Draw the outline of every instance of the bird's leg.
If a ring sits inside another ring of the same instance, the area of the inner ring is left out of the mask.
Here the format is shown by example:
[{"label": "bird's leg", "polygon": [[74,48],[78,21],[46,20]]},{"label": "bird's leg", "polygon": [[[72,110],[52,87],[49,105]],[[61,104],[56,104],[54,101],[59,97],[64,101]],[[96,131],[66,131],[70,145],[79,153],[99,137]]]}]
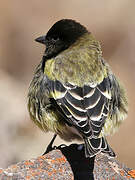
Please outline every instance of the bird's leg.
[{"label": "bird's leg", "polygon": [[52,146],[57,135],[58,134],[54,134],[54,135],[51,141],[47,147],[47,148],[43,155],[44,155],[51,151],[51,150],[55,149],[55,145],[53,148]]}]

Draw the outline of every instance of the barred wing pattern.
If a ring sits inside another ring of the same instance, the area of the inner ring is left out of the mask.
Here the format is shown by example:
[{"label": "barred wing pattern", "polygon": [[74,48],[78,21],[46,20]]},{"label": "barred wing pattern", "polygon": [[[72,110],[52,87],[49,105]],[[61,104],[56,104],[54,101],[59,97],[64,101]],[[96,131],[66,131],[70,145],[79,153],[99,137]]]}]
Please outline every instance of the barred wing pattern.
[{"label": "barred wing pattern", "polygon": [[59,81],[58,80],[54,81],[52,81],[51,86],[51,91],[52,97],[56,100],[57,104],[62,110],[64,114],[64,116],[66,115],[68,123],[71,125],[75,126],[76,128],[80,133],[83,137],[85,142],[86,148],[86,156],[93,156],[102,150],[108,153],[112,153],[113,155],[113,152],[109,146],[104,138],[98,138],[109,112],[109,105],[111,98],[110,83],[108,78],[105,78],[102,82],[102,83],[96,86],[92,86],[84,85],[83,87],[79,87],[68,83],[69,84],[63,84]]}]

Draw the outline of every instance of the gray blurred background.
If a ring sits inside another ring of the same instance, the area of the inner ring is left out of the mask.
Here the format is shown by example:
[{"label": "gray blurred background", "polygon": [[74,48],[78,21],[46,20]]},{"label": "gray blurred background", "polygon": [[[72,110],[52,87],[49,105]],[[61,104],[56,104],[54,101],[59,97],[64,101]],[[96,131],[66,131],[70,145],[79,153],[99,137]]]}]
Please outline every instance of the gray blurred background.
[{"label": "gray blurred background", "polygon": [[[26,1],[10,0],[0,0],[0,167],[6,167],[21,160],[28,159],[41,155],[44,151],[47,144],[53,134],[45,134],[38,129],[30,120],[27,110],[27,94],[29,83],[32,78],[34,69],[41,59],[44,49],[44,47],[34,41],[35,38],[46,33],[48,29],[52,26],[54,22],[63,18],[71,18],[76,20],[85,25],[96,37],[101,43],[104,57],[112,67],[113,71],[123,82],[127,90],[129,101],[129,116],[120,128],[118,133],[113,136],[108,138],[111,145],[117,154],[118,159],[130,167],[135,167],[135,120],[134,116],[135,108],[135,56],[135,0],[115,0],[111,1],[105,0],[73,0],[67,1],[59,0],[55,1],[51,0],[42,1],[32,0]],[[57,138],[56,145],[64,142]]]}]

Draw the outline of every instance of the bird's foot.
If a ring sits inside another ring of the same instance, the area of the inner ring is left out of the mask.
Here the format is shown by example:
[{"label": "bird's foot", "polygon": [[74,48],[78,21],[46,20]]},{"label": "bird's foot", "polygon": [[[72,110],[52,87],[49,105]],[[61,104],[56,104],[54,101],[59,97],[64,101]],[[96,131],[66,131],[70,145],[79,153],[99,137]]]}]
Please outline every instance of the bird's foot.
[{"label": "bird's foot", "polygon": [[62,144],[57,147],[55,148],[58,149],[62,149],[63,147],[67,147],[67,145],[63,144]]}]

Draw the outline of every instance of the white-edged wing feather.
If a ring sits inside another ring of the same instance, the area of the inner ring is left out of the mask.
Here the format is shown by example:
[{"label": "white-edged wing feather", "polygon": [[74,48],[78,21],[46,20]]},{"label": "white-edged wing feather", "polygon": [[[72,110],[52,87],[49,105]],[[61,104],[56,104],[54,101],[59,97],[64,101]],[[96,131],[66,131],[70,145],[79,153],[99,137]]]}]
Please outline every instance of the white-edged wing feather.
[{"label": "white-edged wing feather", "polygon": [[109,103],[111,98],[111,94],[109,82],[108,78],[105,78],[100,84],[95,87],[90,87],[89,85],[85,85],[82,87],[75,86],[71,84],[64,84],[64,85],[59,81],[52,81],[51,86],[51,93],[57,104],[61,109],[64,114],[67,118],[68,123],[69,123],[77,128],[80,133],[85,137],[98,137],[100,133],[105,122],[105,120],[108,114],[109,107]]}]

